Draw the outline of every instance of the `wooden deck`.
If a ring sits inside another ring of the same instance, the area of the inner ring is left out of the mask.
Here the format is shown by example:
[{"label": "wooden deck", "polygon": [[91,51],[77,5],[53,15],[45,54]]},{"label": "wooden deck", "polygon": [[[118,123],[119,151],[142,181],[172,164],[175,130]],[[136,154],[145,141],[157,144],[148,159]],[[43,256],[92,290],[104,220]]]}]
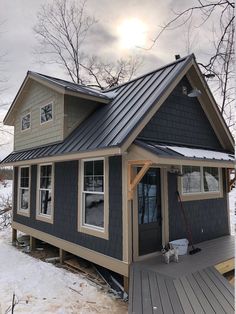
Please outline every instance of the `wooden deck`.
[{"label": "wooden deck", "polygon": [[176,313],[180,314],[207,313],[228,313],[226,314],[234,313],[234,287],[215,269],[214,265],[234,257],[234,237],[229,236],[197,244],[196,247],[201,247],[202,251],[194,255],[180,256],[179,263],[164,264],[160,256],[132,264],[130,276],[129,303],[129,313],[142,314],[147,314],[152,313],[159,314],[172,314]]}]

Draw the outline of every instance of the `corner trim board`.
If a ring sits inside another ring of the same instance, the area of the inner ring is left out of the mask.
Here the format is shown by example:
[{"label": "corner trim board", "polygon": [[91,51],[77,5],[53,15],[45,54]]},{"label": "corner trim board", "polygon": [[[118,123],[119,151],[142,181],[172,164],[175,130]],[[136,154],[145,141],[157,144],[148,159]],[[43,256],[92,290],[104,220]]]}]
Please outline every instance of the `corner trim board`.
[{"label": "corner trim board", "polygon": [[12,224],[12,228],[18,230],[31,236],[46,242],[63,250],[71,253],[75,255],[79,256],[92,262],[96,261],[96,265],[97,264],[127,277],[129,276],[129,264],[125,262],[105,255],[94,251],[73,243],[67,241],[48,234],[13,221]]}]

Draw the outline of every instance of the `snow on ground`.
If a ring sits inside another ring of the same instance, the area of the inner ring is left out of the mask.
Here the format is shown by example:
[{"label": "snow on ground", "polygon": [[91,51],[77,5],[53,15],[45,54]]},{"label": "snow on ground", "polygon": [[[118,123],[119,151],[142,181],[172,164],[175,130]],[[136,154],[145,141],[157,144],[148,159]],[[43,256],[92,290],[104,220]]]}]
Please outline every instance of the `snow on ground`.
[{"label": "snow on ground", "polygon": [[[14,313],[37,314],[82,314],[87,313],[120,314],[127,313],[127,304],[113,298],[100,290],[78,274],[73,274],[67,271],[41,261],[27,255],[19,251],[14,247],[12,247],[10,242],[11,230],[8,228],[0,232],[0,314],[5,314],[7,308],[11,305],[13,293],[15,293],[19,303],[16,305]],[[236,192],[236,188],[230,193],[229,197],[231,224],[231,231],[234,235],[234,225],[236,221],[235,214]],[[2,194],[4,197],[11,196],[12,191],[11,182],[8,182],[7,187],[3,187],[0,183],[0,198]]]},{"label": "snow on ground", "polygon": [[[13,292],[19,301],[15,308],[14,313],[37,314],[60,314],[109,313],[120,314],[127,313],[127,304],[119,300],[116,300],[111,296],[102,291],[81,276],[36,259],[21,252],[11,245],[11,228],[0,231],[0,314],[5,314],[7,308],[11,305]],[[11,184],[5,188],[0,184],[0,194],[6,197],[11,194]]]}]

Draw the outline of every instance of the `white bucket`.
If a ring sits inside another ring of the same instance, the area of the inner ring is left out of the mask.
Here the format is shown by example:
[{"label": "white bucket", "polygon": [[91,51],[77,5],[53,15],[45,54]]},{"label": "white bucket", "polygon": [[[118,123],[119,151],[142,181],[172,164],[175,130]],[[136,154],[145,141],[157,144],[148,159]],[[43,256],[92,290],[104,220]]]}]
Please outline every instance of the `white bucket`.
[{"label": "white bucket", "polygon": [[187,254],[188,246],[189,241],[186,239],[179,239],[177,240],[171,241],[170,243],[174,248],[178,249],[178,255],[183,255]]}]

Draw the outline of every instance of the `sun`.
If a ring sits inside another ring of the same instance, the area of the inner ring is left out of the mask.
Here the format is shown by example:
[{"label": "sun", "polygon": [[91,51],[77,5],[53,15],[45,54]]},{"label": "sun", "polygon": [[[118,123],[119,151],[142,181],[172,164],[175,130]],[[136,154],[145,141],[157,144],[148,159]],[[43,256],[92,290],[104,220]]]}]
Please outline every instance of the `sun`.
[{"label": "sun", "polygon": [[137,47],[144,47],[144,46],[146,42],[146,30],[147,28],[145,24],[140,20],[136,18],[133,18],[129,19],[124,19],[118,27],[118,33],[120,41],[120,46],[125,49],[131,49]]}]

